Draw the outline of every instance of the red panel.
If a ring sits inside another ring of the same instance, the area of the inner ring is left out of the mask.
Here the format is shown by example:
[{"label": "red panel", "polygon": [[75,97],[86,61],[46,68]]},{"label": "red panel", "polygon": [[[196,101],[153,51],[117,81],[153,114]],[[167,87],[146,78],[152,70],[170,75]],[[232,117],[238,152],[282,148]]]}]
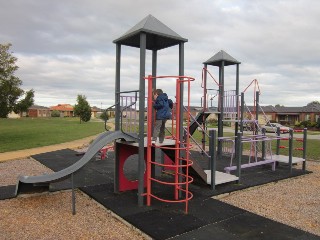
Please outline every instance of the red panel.
[{"label": "red panel", "polygon": [[[132,181],[127,179],[125,175],[123,170],[125,162],[128,158],[129,157],[134,154],[138,154],[139,147],[125,144],[117,144],[117,147],[119,147],[119,160],[118,158],[119,164],[119,170],[118,174],[119,178],[119,191],[125,191],[129,190],[138,189],[138,180],[136,180]],[[145,170],[144,177],[144,184],[146,187],[146,172]],[[146,158],[146,149],[145,151],[145,160]]]}]

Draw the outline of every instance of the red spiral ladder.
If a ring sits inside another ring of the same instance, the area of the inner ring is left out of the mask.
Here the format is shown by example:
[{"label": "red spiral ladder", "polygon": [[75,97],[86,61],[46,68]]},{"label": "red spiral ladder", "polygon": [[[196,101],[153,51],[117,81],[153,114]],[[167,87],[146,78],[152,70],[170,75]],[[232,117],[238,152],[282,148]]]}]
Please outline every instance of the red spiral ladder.
[{"label": "red spiral ladder", "polygon": [[[194,78],[183,76],[156,76],[158,77],[149,76],[145,79],[148,81],[148,113],[147,117],[148,121],[147,138],[147,191],[145,195],[147,199],[147,206],[151,206],[151,199],[153,198],[160,201],[170,203],[185,203],[185,212],[188,213],[188,201],[192,199],[193,195],[189,190],[189,184],[194,180],[189,174],[189,168],[193,163],[189,156],[190,145],[189,138],[183,139],[180,130],[182,126],[180,126],[180,112],[184,110],[180,103],[181,91],[181,87],[185,83],[187,83],[188,93],[187,100],[188,98],[188,112],[190,112],[190,85],[191,81],[194,81]],[[175,141],[175,145],[171,147],[167,146],[156,146],[151,144],[152,132],[152,118],[153,88],[152,83],[155,78],[159,79],[170,78],[176,79],[176,97],[175,110],[172,117],[175,121],[175,132],[173,127],[172,130],[172,137]],[[169,149],[175,151],[174,164],[161,163],[157,162],[152,159],[152,147],[163,149]],[[156,183],[174,187],[174,199],[165,199],[156,195],[152,190],[152,182],[156,182]],[[152,166],[157,166],[174,170],[169,174],[173,174],[173,182],[164,181],[152,176],[151,172]],[[190,122],[190,114],[187,114],[187,125],[189,126]],[[186,127],[187,133],[183,136],[189,136],[189,127]],[[182,150],[185,153],[183,158],[181,154]],[[183,193],[181,198],[179,193]]]}]

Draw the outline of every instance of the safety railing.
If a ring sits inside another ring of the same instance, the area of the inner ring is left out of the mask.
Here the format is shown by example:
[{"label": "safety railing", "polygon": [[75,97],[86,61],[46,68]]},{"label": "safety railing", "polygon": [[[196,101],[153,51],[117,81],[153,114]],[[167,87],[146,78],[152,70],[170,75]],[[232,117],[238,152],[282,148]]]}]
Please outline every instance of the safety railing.
[{"label": "safety railing", "polygon": [[[181,111],[183,111],[183,107],[180,101],[185,83],[187,86],[187,108],[190,113],[190,82],[195,80],[194,78],[183,76],[156,76],[158,77],[149,76],[145,79],[148,81],[148,104],[147,127],[148,125],[147,134],[147,190],[145,194],[147,199],[147,205],[150,206],[152,198],[163,202],[174,203],[185,203],[185,212],[188,213],[188,202],[192,199],[193,195],[189,190],[189,184],[194,180],[189,174],[189,168],[193,163],[189,156],[190,144],[189,138],[184,138],[181,124]],[[168,79],[168,78],[176,80],[176,101],[172,118],[175,120],[175,128],[172,129],[172,139],[174,139],[174,144],[170,146],[154,145],[151,143],[152,133],[152,113],[151,109],[153,109],[152,103],[153,97],[152,95],[153,91],[153,79]],[[173,164],[161,163],[155,161],[152,151],[153,148],[157,148],[168,151],[174,152],[174,158],[172,160]],[[173,197],[170,199],[159,196],[152,188],[153,183],[161,184],[164,187],[172,187],[174,192]],[[157,178],[151,174],[151,170],[155,167],[160,167],[163,169],[169,169],[173,170],[167,173],[173,177],[170,179]],[[190,124],[190,118],[188,115],[186,121],[188,127]],[[189,134],[187,131],[187,137]]]}]

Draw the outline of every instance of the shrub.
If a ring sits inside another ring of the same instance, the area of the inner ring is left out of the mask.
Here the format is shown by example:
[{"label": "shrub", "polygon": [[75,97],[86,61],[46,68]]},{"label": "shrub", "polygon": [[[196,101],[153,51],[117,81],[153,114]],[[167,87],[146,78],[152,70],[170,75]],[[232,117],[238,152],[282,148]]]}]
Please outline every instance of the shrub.
[{"label": "shrub", "polygon": [[296,121],[294,125],[294,126],[299,128],[300,126],[301,128],[301,122],[297,121]]},{"label": "shrub", "polygon": [[315,122],[309,122],[308,125],[308,127],[312,128],[316,127],[317,123]]},{"label": "shrub", "polygon": [[218,124],[218,120],[213,118],[211,118],[206,121],[207,125],[217,126]]},{"label": "shrub", "polygon": [[51,117],[60,117],[60,112],[56,110],[53,110],[51,113]]},{"label": "shrub", "polygon": [[101,113],[100,118],[101,119],[105,121],[109,120],[108,111],[105,111]]},{"label": "shrub", "polygon": [[307,128],[311,128],[316,127],[317,123],[316,122],[312,122],[309,120],[305,121],[303,121],[300,123],[300,127]]}]

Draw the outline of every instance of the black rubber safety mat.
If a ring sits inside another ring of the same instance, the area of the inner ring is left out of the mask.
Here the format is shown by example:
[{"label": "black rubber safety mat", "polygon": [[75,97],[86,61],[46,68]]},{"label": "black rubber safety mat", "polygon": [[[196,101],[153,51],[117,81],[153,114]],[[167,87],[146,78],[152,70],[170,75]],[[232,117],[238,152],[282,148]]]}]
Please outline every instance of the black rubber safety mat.
[{"label": "black rubber safety mat", "polygon": [[194,199],[189,202],[189,210],[188,214],[184,213],[184,204],[172,204],[164,203],[153,200],[151,206],[138,207],[136,190],[117,194],[112,193],[112,187],[109,183],[105,185],[84,187],[80,189],[101,204],[115,213],[122,218],[154,239],[189,239],[238,239],[242,240],[261,239],[289,239],[293,240],[302,239],[319,240],[320,237],[249,212],[231,205],[227,204],[204,195],[199,195]]},{"label": "black rubber safety mat", "polygon": [[[293,174],[290,174],[287,166],[278,166],[275,171],[271,171],[269,166],[263,166],[243,170],[242,175],[241,184],[231,183],[218,185],[216,191],[212,191],[209,186],[201,182],[196,179],[195,183],[190,185],[190,190],[194,193],[194,197],[189,203],[189,213],[185,215],[184,208],[184,204],[170,204],[153,200],[151,206],[138,207],[137,190],[120,193],[114,193],[113,188],[113,180],[114,158],[113,154],[109,154],[107,159],[99,161],[93,159],[85,166],[74,174],[75,185],[79,187],[84,192],[109,209],[145,233],[155,239],[252,239],[320,239],[320,237],[288,226],[246,211],[211,198],[211,196],[226,192],[238,190],[251,186],[263,184],[269,182],[300,175],[305,173],[300,170],[294,170]],[[75,151],[65,149],[48,153],[35,155],[32,157],[56,172],[67,167],[79,160],[82,156],[77,156]],[[10,193],[15,189],[15,186],[0,187],[0,195],[2,200],[6,196],[11,197]],[[154,191],[165,196],[171,195],[172,193],[159,186],[155,186]],[[57,183],[57,188],[53,190],[58,190],[70,187],[70,181],[65,179],[65,182]],[[131,165],[126,167],[131,170]]]},{"label": "black rubber safety mat", "polygon": [[10,185],[6,186],[1,186],[0,189],[0,200],[8,199],[16,197],[15,196],[15,192],[16,186],[14,185]]},{"label": "black rubber safety mat", "polygon": [[[95,156],[85,166],[74,173],[74,183],[75,187],[92,186],[101,184],[113,181],[113,162],[108,159],[96,161]],[[38,161],[42,164],[56,172],[68,167],[78,161],[81,157],[76,153],[78,152],[68,149],[61,150],[45,153],[34,155],[31,157]],[[69,189],[72,187],[70,177],[68,179],[50,184],[50,191],[56,191],[64,189]]]}]

